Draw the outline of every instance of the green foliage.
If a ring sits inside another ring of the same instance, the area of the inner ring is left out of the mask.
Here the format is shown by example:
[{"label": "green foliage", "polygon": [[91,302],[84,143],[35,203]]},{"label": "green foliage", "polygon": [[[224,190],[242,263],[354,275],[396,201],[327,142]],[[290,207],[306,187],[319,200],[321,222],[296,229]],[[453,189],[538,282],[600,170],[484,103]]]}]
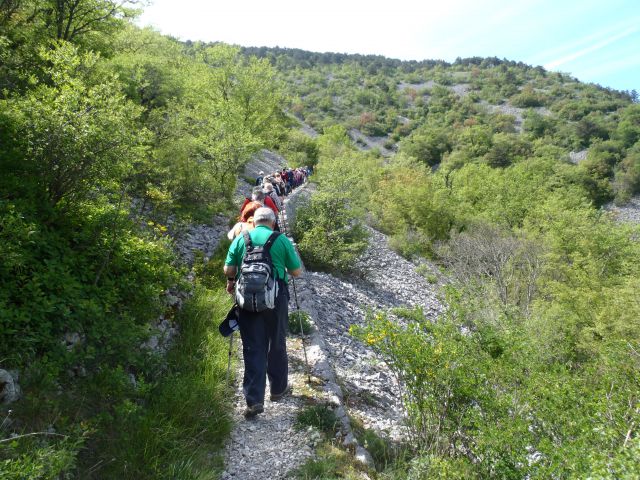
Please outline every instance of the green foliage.
[{"label": "green foliage", "polygon": [[447,207],[443,205],[446,200],[438,190],[437,181],[424,165],[397,159],[390,166],[386,174],[378,184],[377,192],[372,201],[370,208],[375,215],[379,226],[382,230],[395,233],[401,238],[407,238],[410,244],[416,244],[415,250],[408,246],[403,248],[401,243],[393,243],[402,251],[406,253],[428,253],[431,248],[431,242],[446,238],[452,226],[453,217],[447,213]]},{"label": "green foliage", "polygon": [[[216,478],[222,467],[222,457],[210,453],[220,450],[230,429],[228,394],[224,381],[226,372],[227,344],[217,331],[218,320],[224,317],[230,305],[229,297],[221,288],[214,292],[198,286],[193,297],[184,307],[177,320],[181,330],[180,338],[169,354],[167,371],[163,373],[162,379],[149,390],[142,403],[123,400],[112,413],[101,417],[99,427],[102,433],[94,439],[92,464],[102,460],[105,464],[99,476],[108,478],[131,475],[137,478],[164,479]],[[108,462],[112,458],[118,458],[119,462]]]},{"label": "green foliage", "polygon": [[312,326],[310,320],[310,315],[306,312],[301,310],[290,312],[288,319],[288,331],[292,334],[296,335],[301,333],[301,332],[305,335],[311,333]]},{"label": "green foliage", "polygon": [[[404,328],[383,314],[370,315],[367,326],[351,330],[356,336],[380,351],[389,365],[402,379],[403,394],[413,434],[412,439],[422,453],[407,469],[424,468],[421,478],[487,478],[491,477],[510,478],[546,478],[553,472],[562,476],[585,476],[604,458],[615,456],[624,465],[632,447],[624,441],[625,433],[638,412],[628,407],[637,401],[637,373],[630,373],[640,366],[632,349],[611,343],[605,357],[614,361],[587,363],[577,368],[539,358],[535,353],[538,347],[528,342],[535,334],[516,320],[503,315],[496,323],[476,313],[479,306],[476,295],[466,297],[453,290],[448,299],[450,310],[447,318],[432,322],[411,313]],[[620,355],[633,362],[622,369],[615,358]],[[612,382],[617,385],[616,393],[603,394]],[[485,459],[480,463],[471,462],[477,457]],[[536,461],[528,461],[535,451]],[[468,326],[460,329],[460,322]]]},{"label": "green foliage", "polygon": [[[208,218],[224,209],[234,191],[236,174],[252,153],[282,141],[288,120],[282,110],[287,101],[268,61],[246,57],[230,46],[186,45],[127,23],[137,2],[90,0],[47,2],[24,1],[0,4],[0,256],[0,331],[0,357],[5,368],[20,370],[24,398],[14,406],[15,419],[8,431],[29,435],[0,445],[0,477],[35,478],[212,478],[219,473],[220,459],[209,455],[208,448],[219,449],[229,429],[223,379],[227,353],[210,316],[222,317],[229,307],[226,295],[213,295],[205,286],[218,288],[220,258],[195,265],[203,284],[181,314],[180,344],[164,365],[159,355],[141,346],[154,333],[149,325],[160,317],[173,321],[176,309],[165,305],[164,294],[170,288],[184,288],[167,233],[170,216],[174,230],[191,217]],[[314,144],[299,142],[305,152],[313,156]]]},{"label": "green foliage", "polygon": [[62,478],[66,472],[73,471],[81,442],[73,443],[66,439],[50,443],[45,441],[28,439],[19,439],[7,444],[0,444],[0,473],[3,479],[10,480],[32,480]]},{"label": "green foliage", "polygon": [[443,155],[451,150],[452,144],[450,129],[443,126],[436,127],[432,126],[426,126],[421,129],[413,131],[411,135],[401,142],[400,146],[400,150],[407,155],[430,166],[433,166],[441,162]]},{"label": "green foliage", "polygon": [[492,145],[488,152],[485,154],[484,159],[488,165],[495,168],[508,166],[531,155],[531,145],[527,142],[521,139],[518,135],[510,133],[496,133],[492,139]]},{"label": "green foliage", "polygon": [[[142,325],[161,313],[160,293],[178,280],[166,244],[163,240],[137,236],[127,229],[131,227],[126,213],[106,206],[85,208],[78,216],[58,220],[58,229],[54,230],[27,218],[12,204],[2,204],[0,215],[6,252],[10,261],[3,264],[2,273],[4,286],[0,299],[0,324],[4,333],[0,342],[0,352],[9,364],[22,365],[45,353],[62,371],[68,362],[82,361],[95,366],[105,362],[133,360],[130,345],[140,343],[145,334]],[[87,338],[82,350],[70,355],[60,344],[59,337],[76,331]],[[110,331],[119,331],[119,336],[111,336]]]},{"label": "green foliage", "polygon": [[545,102],[544,96],[534,90],[531,86],[527,86],[518,94],[514,96],[510,99],[512,105],[516,107],[526,108],[539,107],[543,106]]},{"label": "green foliage", "polygon": [[312,458],[302,465],[289,473],[288,478],[293,478],[301,480],[335,480],[339,479],[356,480],[362,478],[361,471],[363,467],[355,462],[351,454],[334,446],[328,444],[324,444],[317,453],[317,458]]},{"label": "green foliage", "polygon": [[620,113],[620,120],[614,133],[614,138],[622,142],[625,147],[630,147],[640,140],[640,107],[637,103],[626,107]]},{"label": "green foliage", "polygon": [[62,44],[53,50],[41,50],[42,61],[51,65],[46,71],[48,81],[35,87],[26,96],[10,98],[0,106],[4,117],[0,122],[10,125],[13,151],[0,151],[1,167],[9,176],[3,176],[4,187],[17,187],[17,190],[44,200],[50,206],[55,206],[64,200],[66,204],[74,204],[87,198],[96,189],[104,188],[108,183],[121,180],[135,162],[143,153],[142,144],[146,139],[145,131],[135,124],[141,109],[124,99],[114,78],[95,85],[85,72],[94,70],[98,57],[92,54],[79,55],[76,48],[68,44]]},{"label": "green foliage", "polygon": [[365,428],[361,422],[355,418],[351,418],[351,422],[354,433],[362,445],[371,455],[374,461],[375,467],[378,472],[382,472],[389,467],[404,462],[409,450],[399,445],[394,444],[390,441],[378,435],[375,431]]},{"label": "green foliage", "polygon": [[298,247],[306,265],[312,269],[346,273],[354,269],[356,259],[365,250],[367,243],[367,234],[360,221],[368,200],[374,189],[374,182],[380,170],[380,163],[377,158],[357,152],[351,147],[345,129],[337,126],[326,130],[318,140],[320,159],[313,178],[318,184],[318,191],[304,204],[297,209],[294,227],[294,234],[298,242]]},{"label": "green foliage", "polygon": [[301,429],[305,429],[308,427],[313,427],[331,438],[335,434],[338,424],[338,420],[332,409],[326,405],[310,405],[299,411],[296,416],[296,428]]},{"label": "green foliage", "polygon": [[615,173],[615,179],[613,185],[617,203],[624,203],[629,200],[631,196],[640,192],[640,143],[637,143],[633,148],[629,149],[625,158],[619,163]]},{"label": "green foliage", "polygon": [[[161,185],[182,205],[193,208],[201,204],[214,204],[231,196],[237,172],[253,153],[270,144],[273,137],[279,137],[284,118],[280,109],[283,99],[281,89],[273,77],[273,71],[268,64],[252,59],[244,60],[233,47],[219,46],[195,50],[196,60],[184,57],[180,72],[168,71],[178,81],[183,95],[150,112],[149,120],[157,139],[155,154],[159,164],[145,176],[162,178]],[[136,64],[146,59],[133,58]]]},{"label": "green foliage", "polygon": [[226,284],[225,278],[222,274],[224,263],[226,258],[226,254],[231,243],[229,239],[225,237],[220,239],[213,256],[206,261],[198,251],[194,261],[193,270],[197,277],[200,284],[205,287],[212,290],[219,288],[224,288]]},{"label": "green foliage", "polygon": [[523,130],[534,138],[540,138],[552,134],[555,128],[555,122],[552,118],[544,116],[532,109],[526,111],[523,115],[524,119]]},{"label": "green foliage", "polygon": [[306,205],[302,205],[297,209],[294,227],[294,235],[298,242],[298,248],[307,266],[314,270],[326,270],[334,272],[347,272],[353,270],[357,257],[366,249],[367,233],[357,221],[350,207],[349,198],[344,194],[340,196],[327,193],[316,193]]},{"label": "green foliage", "polygon": [[279,146],[280,152],[287,160],[288,164],[293,168],[303,166],[315,166],[318,161],[318,145],[314,139],[303,133],[295,130],[291,130],[287,134],[285,142]]}]

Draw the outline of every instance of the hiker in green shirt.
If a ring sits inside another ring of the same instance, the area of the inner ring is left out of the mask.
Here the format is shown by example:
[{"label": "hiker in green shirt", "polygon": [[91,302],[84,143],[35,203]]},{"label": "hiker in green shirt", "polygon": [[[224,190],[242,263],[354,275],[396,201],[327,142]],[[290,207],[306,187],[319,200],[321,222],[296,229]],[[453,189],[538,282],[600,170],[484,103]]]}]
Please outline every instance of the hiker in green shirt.
[{"label": "hiker in green shirt", "polygon": [[[256,312],[240,309],[238,322],[243,343],[243,356],[245,367],[243,383],[243,389],[247,405],[244,415],[248,418],[263,412],[267,376],[270,384],[271,401],[278,401],[291,391],[288,381],[288,364],[286,348],[286,336],[289,294],[287,281],[289,275],[296,277],[301,274],[301,263],[293,245],[285,235],[279,234],[273,243],[270,250],[274,274],[279,286],[274,308]],[[225,262],[224,272],[227,277],[227,291],[233,295],[237,274],[246,252],[244,236],[239,234],[230,245]],[[276,219],[272,210],[268,208],[258,208],[254,215],[255,229],[249,233],[252,246],[263,246],[272,234]]]}]

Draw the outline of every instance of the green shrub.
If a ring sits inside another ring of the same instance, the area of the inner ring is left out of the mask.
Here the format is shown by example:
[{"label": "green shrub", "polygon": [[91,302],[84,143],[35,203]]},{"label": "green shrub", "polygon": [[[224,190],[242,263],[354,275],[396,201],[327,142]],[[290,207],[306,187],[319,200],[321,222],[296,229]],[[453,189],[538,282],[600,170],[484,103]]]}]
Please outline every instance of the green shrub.
[{"label": "green shrub", "polygon": [[[177,272],[171,265],[172,255],[165,240],[135,230],[126,212],[108,205],[85,205],[83,209],[65,217],[53,216],[57,228],[53,229],[35,217],[19,211],[15,206],[0,203],[0,223],[6,225],[0,236],[11,235],[3,241],[8,260],[0,269],[4,284],[0,299],[0,325],[3,331],[0,341],[0,354],[9,364],[19,367],[46,351],[49,364],[58,366],[62,372],[69,363],[86,360],[88,369],[113,362],[135,363],[136,350],[130,347],[142,343],[145,335],[143,325],[164,312],[160,294],[178,281]],[[80,333],[87,341],[71,355],[59,342],[65,333]]]},{"label": "green shrub", "polygon": [[367,236],[365,231],[349,209],[349,202],[348,197],[321,193],[316,193],[307,204],[302,205],[297,209],[294,227],[294,235],[298,242],[298,247],[307,267],[313,270],[321,270],[346,273],[353,270],[357,259],[367,246]]},{"label": "green shrub", "polygon": [[312,458],[299,467],[290,472],[287,477],[302,480],[336,480],[340,479],[353,480],[358,480],[363,478],[361,471],[363,467],[355,461],[350,453],[325,443],[319,450],[317,458]]},{"label": "green shrub", "polygon": [[[465,294],[450,288],[448,316],[435,322],[427,321],[420,312],[394,310],[409,321],[402,327],[383,314],[369,316],[367,326],[351,329],[356,336],[379,351],[391,369],[401,375],[404,403],[407,409],[414,447],[421,453],[408,467],[419,478],[546,478],[550,476],[585,477],[596,471],[602,472],[605,464],[618,473],[627,471],[634,446],[625,435],[638,413],[628,410],[628,398],[638,399],[638,362],[624,363],[636,348],[621,338],[633,339],[633,345],[638,345],[637,322],[631,319],[638,313],[624,314],[625,331],[615,335],[615,320],[623,313],[618,311],[597,315],[607,326],[606,348],[592,350],[593,360],[584,355],[567,362],[567,357],[556,357],[562,350],[558,344],[567,340],[557,335],[540,342],[538,335],[561,331],[567,321],[572,322],[570,308],[581,308],[573,303],[558,311],[545,309],[544,317],[530,323],[513,312],[500,313],[494,302],[475,290]],[[536,452],[537,462],[527,461],[532,452]],[[545,333],[543,325],[555,322]],[[613,383],[617,389],[605,394]],[[584,326],[589,331],[601,328]],[[482,463],[472,461],[482,456]],[[569,329],[561,335],[572,335]]]},{"label": "green shrub", "polygon": [[67,478],[69,473],[75,468],[76,458],[81,447],[82,441],[56,440],[48,440],[28,438],[14,440],[7,444],[0,444],[0,477],[4,480],[33,480]]},{"label": "green shrub", "polygon": [[530,86],[526,86],[520,93],[510,98],[510,100],[513,106],[518,107],[525,108],[540,107],[545,104],[545,97],[541,94],[534,91]]},{"label": "green shrub", "polygon": [[302,332],[305,336],[310,333],[312,329],[312,325],[310,321],[310,315],[304,311],[298,310],[289,313],[288,322],[288,331],[292,334],[296,335]]}]

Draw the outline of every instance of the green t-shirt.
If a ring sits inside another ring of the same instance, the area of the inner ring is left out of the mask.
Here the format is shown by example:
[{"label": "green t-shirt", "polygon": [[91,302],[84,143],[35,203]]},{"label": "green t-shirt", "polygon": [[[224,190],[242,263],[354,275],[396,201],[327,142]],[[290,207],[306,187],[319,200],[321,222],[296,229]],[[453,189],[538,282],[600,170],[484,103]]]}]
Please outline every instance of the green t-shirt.
[{"label": "green t-shirt", "polygon": [[[270,251],[275,272],[275,278],[287,281],[287,275],[286,270],[295,270],[301,267],[300,261],[293,245],[284,234],[280,234],[271,247]],[[240,267],[245,253],[245,244],[243,235],[238,235],[230,245],[224,265]],[[260,225],[250,232],[250,237],[253,245],[258,246],[264,245],[273,231],[265,225]]]}]

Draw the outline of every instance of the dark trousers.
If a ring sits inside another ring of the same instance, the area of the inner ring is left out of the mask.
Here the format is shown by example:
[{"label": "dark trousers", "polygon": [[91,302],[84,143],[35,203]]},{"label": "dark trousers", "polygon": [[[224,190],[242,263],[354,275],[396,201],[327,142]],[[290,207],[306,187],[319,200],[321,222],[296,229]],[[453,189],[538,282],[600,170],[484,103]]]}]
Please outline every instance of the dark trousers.
[{"label": "dark trousers", "polygon": [[286,389],[288,382],[288,362],[286,348],[286,336],[288,321],[288,304],[289,296],[287,284],[279,280],[279,290],[274,309],[261,312],[250,312],[241,309],[238,321],[243,345],[244,372],[243,389],[247,405],[251,406],[264,403],[266,380],[268,375],[271,394],[280,394]]}]

